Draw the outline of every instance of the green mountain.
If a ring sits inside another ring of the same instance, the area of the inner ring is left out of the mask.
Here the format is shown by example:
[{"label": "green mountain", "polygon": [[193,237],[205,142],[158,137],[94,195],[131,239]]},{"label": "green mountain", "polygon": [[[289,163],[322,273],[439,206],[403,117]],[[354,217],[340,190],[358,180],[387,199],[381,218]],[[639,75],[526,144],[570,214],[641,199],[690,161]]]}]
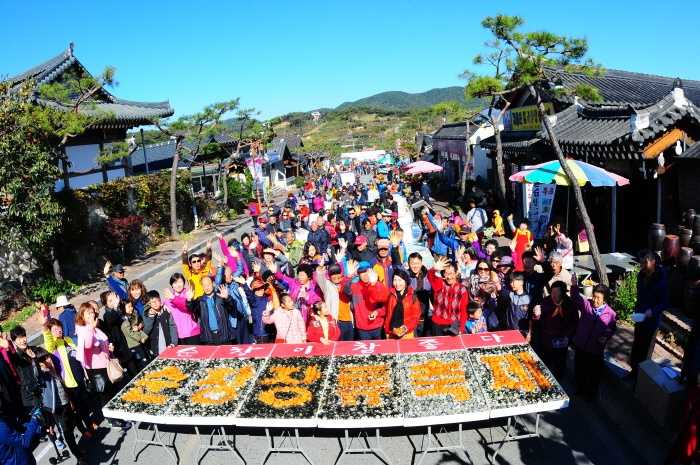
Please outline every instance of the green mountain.
[{"label": "green mountain", "polygon": [[[409,110],[429,107],[440,102],[449,101],[457,101],[461,103],[466,104],[463,87],[455,86],[450,87],[432,89],[421,93],[410,93],[399,91],[390,91],[384,92],[354,101],[342,103],[335,109],[340,110],[350,108],[372,108],[386,110]],[[469,106],[475,106],[470,102]]]}]

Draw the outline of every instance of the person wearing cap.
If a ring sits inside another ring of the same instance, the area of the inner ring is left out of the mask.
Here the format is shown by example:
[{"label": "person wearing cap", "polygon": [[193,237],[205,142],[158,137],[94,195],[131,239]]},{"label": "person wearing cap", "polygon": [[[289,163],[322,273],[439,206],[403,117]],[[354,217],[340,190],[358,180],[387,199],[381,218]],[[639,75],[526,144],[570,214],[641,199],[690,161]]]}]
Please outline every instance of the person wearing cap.
[{"label": "person wearing cap", "polygon": [[242,258],[238,248],[238,242],[234,239],[228,243],[226,241],[222,233],[218,233],[217,236],[222,254],[234,277],[248,274],[248,269],[246,261]]},{"label": "person wearing cap", "polygon": [[434,305],[431,319],[433,336],[441,336],[450,332],[454,334],[462,334],[467,318],[467,308],[469,301],[469,292],[458,278],[458,269],[455,263],[448,260],[444,257],[440,257],[435,262],[433,267],[428,274],[434,294]]},{"label": "person wearing cap", "polygon": [[368,261],[357,262],[348,262],[348,273],[350,277],[359,276],[358,280],[350,280],[344,286],[343,291],[350,300],[356,328],[359,340],[368,340],[381,339],[386,309],[384,305],[388,297],[389,292],[388,287],[378,281],[377,273],[372,269],[372,265]]},{"label": "person wearing cap", "polygon": [[428,217],[433,223],[436,229],[436,238],[433,246],[435,251],[444,251],[447,253],[438,253],[441,255],[446,255],[452,257],[456,257],[457,252],[460,247],[465,249],[472,248],[480,251],[478,236],[474,234],[468,225],[464,224],[454,227],[455,235],[452,234],[452,230],[449,226],[449,222],[445,223],[446,218],[443,219],[442,225],[438,225],[433,217],[430,214]]},{"label": "person wearing cap", "polygon": [[380,218],[377,222],[376,227],[377,235],[379,239],[389,239],[389,223],[391,219],[391,211],[385,209],[382,213]]},{"label": "person wearing cap", "polygon": [[384,324],[384,331],[388,338],[395,339],[411,339],[415,337],[415,332],[421,313],[421,306],[419,301],[410,285],[411,279],[407,272],[400,268],[396,268],[393,273],[393,286],[390,291],[387,301],[385,305],[386,316]]},{"label": "person wearing cap", "polygon": [[63,326],[63,332],[65,336],[70,338],[74,341],[77,341],[75,322],[77,314],[76,308],[70,304],[66,296],[64,295],[59,295],[54,305],[59,312],[58,319]]},{"label": "person wearing cap", "polygon": [[199,298],[204,292],[202,287],[201,280],[204,276],[215,276],[216,271],[211,259],[212,257],[212,244],[210,240],[206,245],[206,252],[203,254],[196,254],[188,255],[188,242],[183,243],[182,256],[182,268],[184,277],[189,283],[194,292],[193,299]]},{"label": "person wearing cap", "polygon": [[349,252],[349,257],[358,262],[365,261],[371,262],[375,259],[375,255],[369,250],[368,245],[368,240],[366,236],[362,235],[358,235],[355,239],[353,246]]},{"label": "person wearing cap", "polygon": [[272,247],[272,243],[266,238],[269,234],[268,229],[268,218],[264,216],[260,216],[258,219],[258,227],[254,229],[254,234],[257,238],[260,244],[264,247]]},{"label": "person wearing cap", "polygon": [[106,282],[110,290],[116,293],[120,300],[124,301],[128,300],[128,288],[129,284],[125,277],[125,268],[120,264],[112,265],[110,261],[106,261],[103,272],[105,276]]},{"label": "person wearing cap", "polygon": [[273,341],[270,329],[263,321],[263,314],[266,310],[268,303],[271,301],[274,290],[270,285],[258,277],[255,278],[251,277],[247,279],[247,284],[244,289],[251,311],[253,331],[252,337],[256,343],[269,343]]},{"label": "person wearing cap", "polygon": [[472,232],[476,233],[480,233],[485,226],[488,222],[488,216],[485,210],[477,206],[476,201],[472,198],[469,199],[468,204],[469,209],[466,215],[466,221]]},{"label": "person wearing cap", "polygon": [[289,271],[288,270],[288,261],[286,256],[278,250],[271,248],[267,248],[263,250],[262,255],[261,272],[264,273],[269,270],[274,273],[273,268],[275,270],[279,269],[285,272]]},{"label": "person wearing cap", "polygon": [[510,277],[514,267],[514,263],[512,257],[509,255],[499,256],[494,254],[492,262],[499,280],[501,284],[501,289],[510,289]]},{"label": "person wearing cap", "polygon": [[[377,242],[377,256],[376,256],[374,268],[377,272],[380,282],[386,285],[391,285],[393,278],[394,265],[399,266],[401,265],[400,260],[398,257],[398,248],[392,248],[391,242],[387,239],[378,239]],[[395,261],[391,254],[396,255],[396,261]]]},{"label": "person wearing cap", "polygon": [[266,229],[265,227],[265,232],[268,233],[266,237],[272,234],[275,234],[280,228],[280,226],[278,222],[279,217],[279,212],[277,212],[278,214],[276,214],[268,215],[268,223]]}]

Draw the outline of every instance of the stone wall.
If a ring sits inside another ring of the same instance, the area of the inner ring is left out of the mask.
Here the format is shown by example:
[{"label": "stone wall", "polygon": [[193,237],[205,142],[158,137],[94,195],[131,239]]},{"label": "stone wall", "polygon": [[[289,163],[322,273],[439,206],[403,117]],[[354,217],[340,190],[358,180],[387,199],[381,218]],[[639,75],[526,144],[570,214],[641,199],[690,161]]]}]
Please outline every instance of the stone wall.
[{"label": "stone wall", "polygon": [[10,248],[5,244],[0,241],[0,283],[11,281],[15,281],[24,284],[25,280],[31,278],[32,274],[38,269],[39,265],[29,252]]}]

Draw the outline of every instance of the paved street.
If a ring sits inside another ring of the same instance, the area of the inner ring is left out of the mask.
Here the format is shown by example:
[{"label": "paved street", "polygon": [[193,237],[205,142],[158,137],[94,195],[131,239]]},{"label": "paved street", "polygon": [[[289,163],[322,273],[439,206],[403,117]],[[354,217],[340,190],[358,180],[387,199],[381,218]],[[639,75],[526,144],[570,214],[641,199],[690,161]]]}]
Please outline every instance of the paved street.
[{"label": "paved street", "polygon": [[[579,404],[574,397],[571,407],[562,412],[544,414],[540,425],[542,440],[528,439],[518,442],[506,443],[495,463],[501,464],[614,465],[638,465],[646,462],[623,439],[620,432],[612,429],[596,406],[587,403]],[[167,465],[174,462],[161,447],[150,446],[140,453],[138,461],[134,461],[132,451],[134,440],[133,430],[124,435],[119,429],[101,429],[102,436],[99,445],[83,444],[89,452],[90,463]],[[429,453],[422,464],[460,464],[464,463],[489,464],[482,442],[501,439],[504,431],[496,426],[490,429],[487,424],[479,424],[479,430],[465,431],[464,436],[466,449],[470,462],[465,462],[465,457],[439,453]],[[316,465],[333,464],[340,451],[339,442],[331,434],[342,434],[342,431],[311,430],[302,432],[302,447]],[[388,437],[382,439],[384,448],[392,464],[411,464],[413,448],[406,436],[407,430],[393,429],[386,432]],[[264,431],[246,429],[238,437],[238,447],[248,463],[257,464],[263,460],[266,446]],[[171,441],[174,432],[176,449],[182,464],[195,464],[198,442],[191,429],[178,428],[164,430]],[[231,452],[217,452],[208,453],[201,461],[201,465],[211,465],[238,462]],[[294,465],[306,463],[300,454],[274,454],[267,463],[273,465]],[[381,464],[379,460],[369,455],[353,455],[343,457],[340,464]],[[420,430],[410,430],[411,437],[416,445],[420,444]],[[48,452],[37,462],[41,465],[48,464]],[[38,458],[47,446],[43,442],[35,454]],[[533,416],[525,419],[532,427]],[[450,440],[457,439],[454,433]],[[72,458],[66,464],[74,463]],[[415,464],[421,457],[417,456]]]}]

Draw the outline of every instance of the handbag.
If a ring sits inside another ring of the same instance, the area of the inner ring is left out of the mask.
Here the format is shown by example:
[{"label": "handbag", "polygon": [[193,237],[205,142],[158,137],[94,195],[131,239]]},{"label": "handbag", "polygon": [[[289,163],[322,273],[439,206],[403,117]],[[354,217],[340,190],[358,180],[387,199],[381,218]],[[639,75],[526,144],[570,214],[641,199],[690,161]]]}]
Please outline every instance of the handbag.
[{"label": "handbag", "polygon": [[110,358],[107,365],[107,374],[109,379],[113,384],[119,382],[124,376],[124,370],[120,363],[118,359],[114,358]]}]

